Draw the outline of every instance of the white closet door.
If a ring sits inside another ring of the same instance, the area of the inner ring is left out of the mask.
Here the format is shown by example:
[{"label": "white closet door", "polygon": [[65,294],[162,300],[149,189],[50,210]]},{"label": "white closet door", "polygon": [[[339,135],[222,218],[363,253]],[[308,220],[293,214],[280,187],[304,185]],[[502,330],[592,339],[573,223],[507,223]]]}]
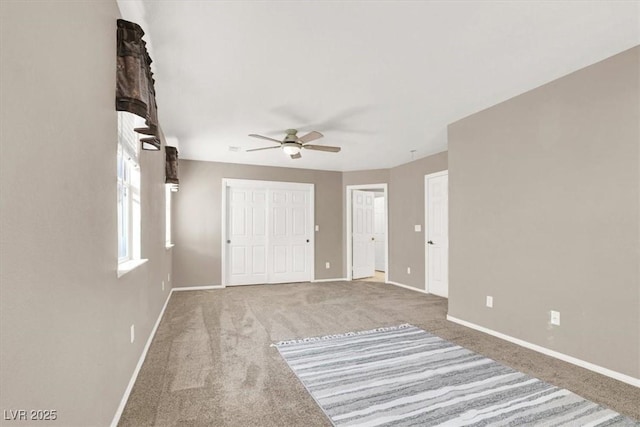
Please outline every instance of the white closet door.
[{"label": "white closet door", "polygon": [[223,211],[224,236],[223,245],[223,283],[227,285],[237,285],[312,281],[314,275],[313,244],[313,188],[311,184],[225,179],[223,185],[226,206]]},{"label": "white closet door", "polygon": [[280,283],[306,281],[311,280],[311,264],[310,253],[311,237],[308,232],[311,228],[310,219],[310,191],[299,190],[273,189],[269,191],[270,198],[269,203],[269,214],[270,218],[269,231],[269,249],[270,283]]},{"label": "white closet door", "polygon": [[267,191],[263,189],[235,188],[229,188],[227,192],[228,199],[227,204],[228,209],[227,244],[227,268],[228,284],[233,285],[263,283],[268,281],[267,260],[267,222],[266,215]]},{"label": "white closet door", "polygon": [[374,193],[357,190],[353,190],[352,197],[352,212],[353,216],[352,221],[353,231],[352,229],[353,272],[352,277],[355,279],[374,276],[375,264],[374,223]]}]

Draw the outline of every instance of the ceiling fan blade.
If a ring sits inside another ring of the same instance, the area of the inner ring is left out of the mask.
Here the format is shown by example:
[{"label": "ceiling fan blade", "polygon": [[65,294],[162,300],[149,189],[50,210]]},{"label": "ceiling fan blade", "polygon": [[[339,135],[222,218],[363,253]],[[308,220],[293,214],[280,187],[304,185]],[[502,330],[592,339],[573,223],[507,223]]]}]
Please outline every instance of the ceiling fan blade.
[{"label": "ceiling fan blade", "polygon": [[246,150],[246,152],[248,152],[264,150],[277,148],[281,148],[281,146],[270,146],[272,147],[259,148]]},{"label": "ceiling fan blade", "polygon": [[282,142],[278,140],[260,135],[254,134],[249,134],[250,137],[252,137],[267,140],[281,144]]},{"label": "ceiling fan blade", "polygon": [[311,131],[311,132],[303,136],[298,138],[298,141],[303,144],[316,140],[323,137],[324,135],[319,132],[315,131]]},{"label": "ceiling fan blade", "polygon": [[308,145],[303,145],[303,148],[308,149],[320,151],[331,152],[337,153],[337,152],[341,151],[341,147],[328,146],[318,145],[312,145],[306,144]]},{"label": "ceiling fan blade", "polygon": [[293,159],[298,159],[302,157],[300,153],[295,153],[297,154],[294,154],[290,156],[292,160]]}]

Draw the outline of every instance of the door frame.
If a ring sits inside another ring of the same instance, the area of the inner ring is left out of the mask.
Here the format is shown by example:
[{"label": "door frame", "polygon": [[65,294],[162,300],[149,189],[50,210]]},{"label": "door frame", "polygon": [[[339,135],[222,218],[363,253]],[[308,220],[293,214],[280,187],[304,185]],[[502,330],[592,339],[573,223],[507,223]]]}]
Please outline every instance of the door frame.
[{"label": "door frame", "polygon": [[383,192],[385,200],[385,222],[384,226],[385,232],[385,283],[389,283],[389,232],[388,209],[389,204],[388,195],[388,183],[381,183],[377,184],[346,185],[346,242],[345,242],[347,265],[346,263],[347,270],[346,279],[349,281],[353,280],[352,232],[352,198],[353,190],[374,190]]},{"label": "door frame", "polygon": [[[428,231],[428,205],[429,201],[428,196],[428,179],[448,175],[448,169],[445,170],[425,175],[424,178],[424,196],[425,194],[424,203],[424,256],[425,286],[425,290],[427,293],[431,293],[429,289],[429,279],[428,256]],[[447,272],[447,278],[448,276],[448,270]],[[448,187],[447,190],[448,193]]]},{"label": "door frame", "polygon": [[[221,286],[237,286],[228,284],[227,271],[227,230],[227,210],[228,188],[233,184],[237,187],[247,187],[251,188],[262,187],[269,189],[309,190],[310,196],[308,233],[310,242],[310,248],[308,256],[308,261],[310,269],[309,274],[309,281],[312,282],[315,278],[315,190],[315,185],[311,183],[304,183],[280,181],[222,178],[221,183],[222,187],[221,196],[221,227],[220,231],[221,257]],[[267,234],[267,248],[269,244],[269,238]],[[267,221],[270,219],[267,213]]]}]

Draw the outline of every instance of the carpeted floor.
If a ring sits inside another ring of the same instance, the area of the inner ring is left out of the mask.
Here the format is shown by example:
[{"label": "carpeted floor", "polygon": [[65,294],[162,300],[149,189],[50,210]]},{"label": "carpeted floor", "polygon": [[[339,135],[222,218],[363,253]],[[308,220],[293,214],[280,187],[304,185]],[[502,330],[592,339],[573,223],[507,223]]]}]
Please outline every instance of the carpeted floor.
[{"label": "carpeted floor", "polygon": [[410,323],[445,339],[550,383],[569,390],[630,417],[640,420],[640,389],[450,322],[445,319],[447,299],[421,294],[388,284],[361,282],[330,282],[236,287],[221,290],[176,292],[172,296],[120,421],[121,426],[331,426],[328,420],[271,343],[282,340],[365,330],[404,323]]}]

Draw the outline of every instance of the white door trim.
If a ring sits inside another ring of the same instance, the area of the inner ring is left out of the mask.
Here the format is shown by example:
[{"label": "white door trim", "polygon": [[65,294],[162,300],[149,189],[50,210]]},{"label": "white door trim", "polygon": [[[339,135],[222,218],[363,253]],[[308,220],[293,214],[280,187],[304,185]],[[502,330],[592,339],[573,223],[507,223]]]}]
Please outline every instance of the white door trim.
[{"label": "white door trim", "polygon": [[243,188],[251,188],[262,187],[272,189],[286,189],[307,190],[311,190],[314,188],[314,184],[310,183],[304,183],[280,181],[255,180],[247,179],[240,179],[222,178],[223,186],[228,186],[232,184],[234,187]]},{"label": "white door trim", "polygon": [[[308,256],[308,264],[310,268],[309,282],[315,280],[315,189],[315,185],[311,183],[304,183],[276,181],[222,178],[221,183],[222,187],[221,192],[221,227],[220,231],[221,257],[221,287],[228,286],[226,262],[227,262],[227,257],[226,253],[227,249],[227,200],[228,196],[227,191],[230,186],[249,188],[263,187],[273,189],[307,190],[310,194],[310,206],[308,230],[310,248]],[[268,235],[267,237],[267,248],[268,246]]]},{"label": "white door trim", "polygon": [[225,287],[227,282],[227,270],[226,266],[227,262],[226,258],[227,222],[227,202],[228,196],[227,191],[228,187],[228,180],[224,177],[221,181],[221,224],[220,231],[221,277],[221,286]]},{"label": "white door trim", "polygon": [[353,279],[352,236],[352,194],[353,190],[383,190],[385,201],[385,232],[386,236],[385,243],[385,282],[389,282],[389,235],[388,208],[389,204],[388,197],[388,184],[384,183],[380,183],[378,184],[352,185],[346,185],[346,239],[347,270],[346,279],[350,281]]},{"label": "white door trim", "polygon": [[[425,198],[424,203],[424,260],[425,282],[425,290],[430,294],[429,287],[429,280],[428,257],[428,223],[428,200],[426,196]],[[448,175],[448,169],[441,171],[425,175],[424,178],[424,192],[425,197],[427,193],[428,187],[427,188],[428,179]]]}]

